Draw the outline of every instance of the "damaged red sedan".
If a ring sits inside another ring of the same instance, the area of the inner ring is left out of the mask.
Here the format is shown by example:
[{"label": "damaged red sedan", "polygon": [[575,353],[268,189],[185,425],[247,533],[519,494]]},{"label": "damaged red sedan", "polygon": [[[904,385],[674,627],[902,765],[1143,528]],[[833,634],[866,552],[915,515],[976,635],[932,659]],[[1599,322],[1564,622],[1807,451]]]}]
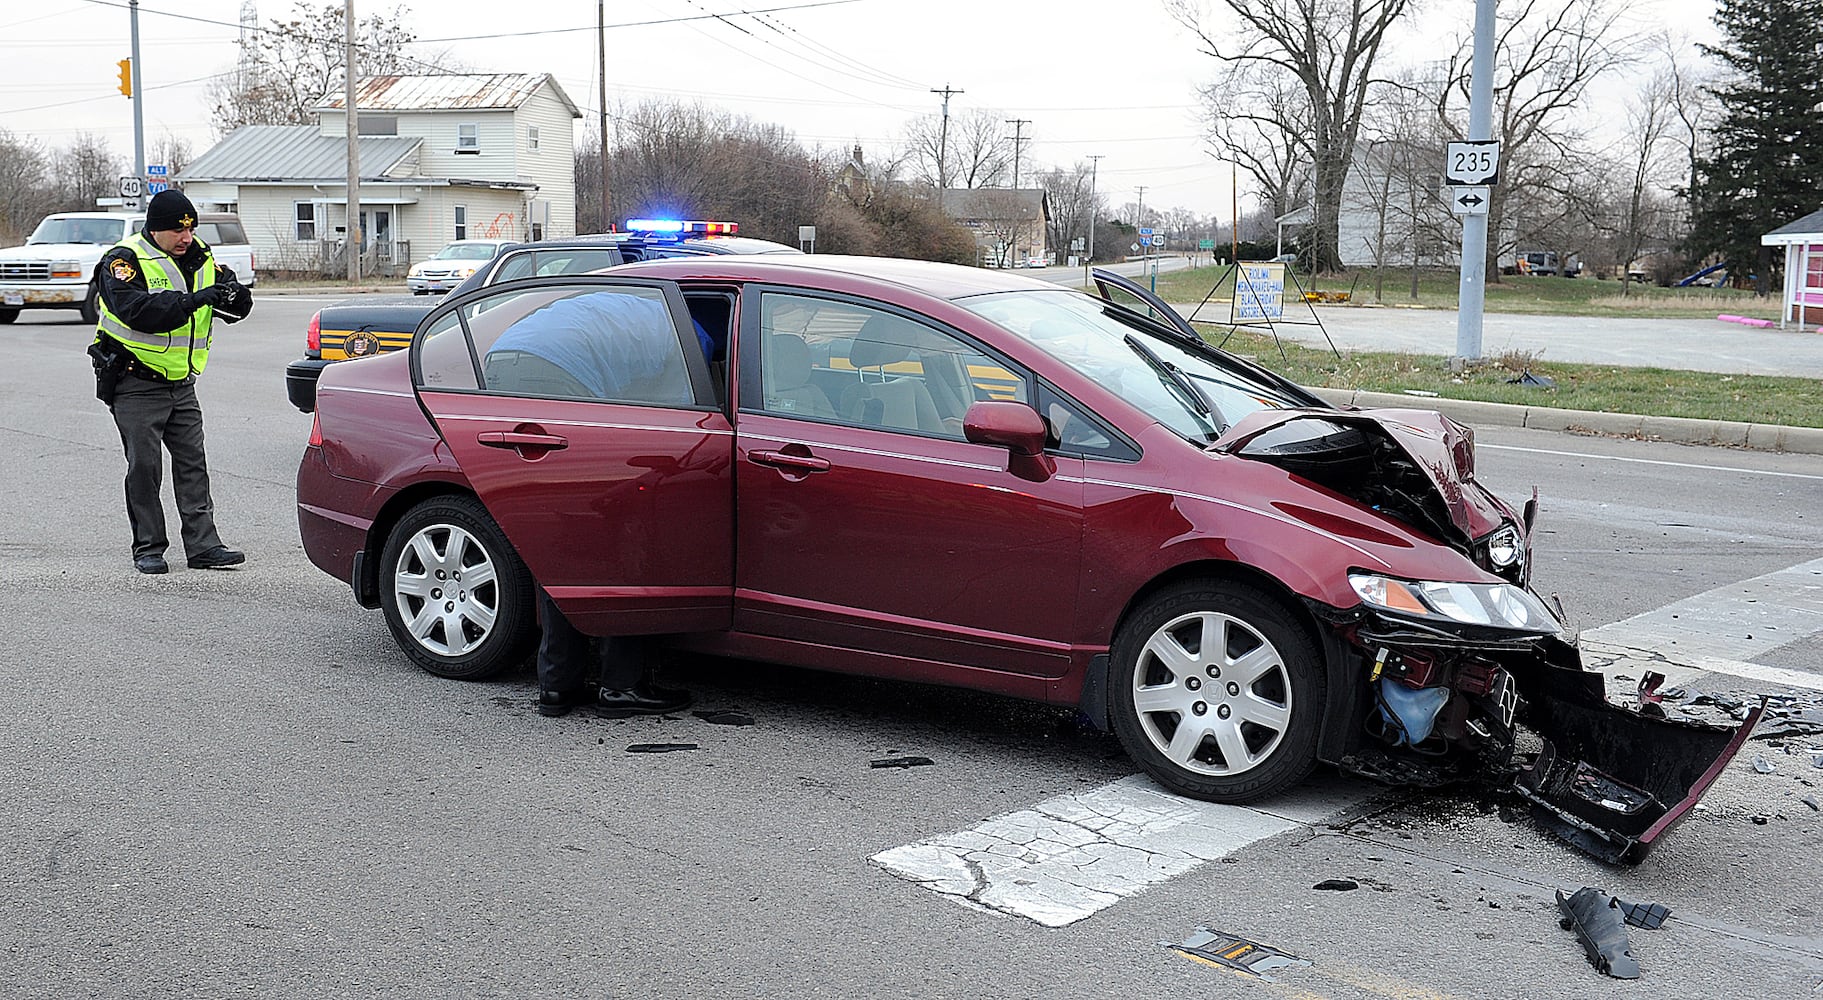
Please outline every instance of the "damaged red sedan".
[{"label": "damaged red sedan", "polygon": [[1476,482],[1471,431],[1434,412],[1337,410],[1300,386],[1210,346],[1176,314],[1124,279],[1097,271],[1098,297],[1015,274],[904,260],[811,256],[696,258],[638,263],[591,275],[512,282],[457,296],[426,317],[409,350],[328,368],[297,485],[301,534],[310,559],[381,611],[406,655],[437,675],[479,679],[523,661],[538,637],[533,586],[543,585],[578,628],[594,634],[663,634],[674,647],[760,661],[966,687],[1080,708],[1165,787],[1196,798],[1239,803],[1287,789],[1323,762],[1389,782],[1426,785],[1510,769],[1557,832],[1603,856],[1632,861],[1701,794],[1746,733],[1667,722],[1609,705],[1555,612],[1528,589],[1532,503],[1518,511]]}]

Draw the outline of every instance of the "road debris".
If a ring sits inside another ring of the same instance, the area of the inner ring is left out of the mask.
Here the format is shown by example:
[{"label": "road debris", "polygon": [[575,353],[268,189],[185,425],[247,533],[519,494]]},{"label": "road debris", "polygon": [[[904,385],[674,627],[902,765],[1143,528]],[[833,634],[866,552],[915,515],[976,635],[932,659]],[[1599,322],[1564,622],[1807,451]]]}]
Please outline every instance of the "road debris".
[{"label": "road debris", "polygon": [[698,710],[691,713],[696,717],[710,724],[741,727],[754,725],[755,721],[751,715],[737,710]]},{"label": "road debris", "polygon": [[1761,774],[1771,774],[1776,771],[1776,767],[1763,755],[1759,755],[1754,758],[1753,765],[1755,771]]},{"label": "road debris", "polygon": [[1576,933],[1586,952],[1588,959],[1600,972],[1613,978],[1635,979],[1640,977],[1640,967],[1630,951],[1625,921],[1615,898],[1597,888],[1585,887],[1566,897],[1560,889],[1556,893],[1557,904],[1564,915],[1559,926]]},{"label": "road debris", "polygon": [[1279,982],[1269,972],[1289,968],[1310,966],[1312,962],[1298,958],[1278,949],[1228,933],[1199,927],[1196,933],[1180,943],[1164,943],[1166,947],[1190,959],[1269,982]]},{"label": "road debris", "polygon": [[629,753],[664,753],[682,751],[693,751],[699,749],[699,745],[695,743],[642,743],[629,745],[625,751]]},{"label": "road debris", "polygon": [[896,768],[900,769],[934,765],[935,761],[927,757],[919,756],[901,756],[870,760],[870,767],[875,769]]},{"label": "road debris", "polygon": [[1670,914],[1669,908],[1657,903],[1646,903],[1630,904],[1616,897],[1615,905],[1621,912],[1627,924],[1649,930],[1659,929]]},{"label": "road debris", "polygon": [[1312,886],[1313,890],[1326,891],[1352,891],[1359,888],[1359,883],[1351,879],[1327,879]]}]

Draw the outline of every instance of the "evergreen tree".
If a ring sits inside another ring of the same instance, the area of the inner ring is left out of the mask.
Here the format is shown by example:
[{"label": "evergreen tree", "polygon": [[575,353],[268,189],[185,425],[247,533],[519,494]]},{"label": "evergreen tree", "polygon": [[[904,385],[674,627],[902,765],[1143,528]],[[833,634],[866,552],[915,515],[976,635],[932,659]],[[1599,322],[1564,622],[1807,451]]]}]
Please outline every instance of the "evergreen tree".
[{"label": "evergreen tree", "polygon": [[1751,272],[1762,295],[1769,289],[1774,261],[1769,249],[1760,245],[1760,235],[1823,207],[1823,0],[1721,0],[1714,20],[1725,36],[1723,45],[1702,48],[1726,67],[1725,81],[1709,91],[1721,104],[1723,115],[1712,133],[1711,154],[1697,163],[1697,189],[1692,192],[1693,216],[1692,250],[1699,255],[1720,253],[1736,275]]}]

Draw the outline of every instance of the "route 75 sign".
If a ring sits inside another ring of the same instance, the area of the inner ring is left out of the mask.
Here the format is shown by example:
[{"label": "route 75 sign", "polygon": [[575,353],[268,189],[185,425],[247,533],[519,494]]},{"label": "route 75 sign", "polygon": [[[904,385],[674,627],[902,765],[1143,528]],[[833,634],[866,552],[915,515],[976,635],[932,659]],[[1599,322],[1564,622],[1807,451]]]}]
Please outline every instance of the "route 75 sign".
[{"label": "route 75 sign", "polygon": [[1499,179],[1500,146],[1497,140],[1449,142],[1446,148],[1446,166],[1444,174],[1444,184],[1456,186],[1476,186],[1497,184]]}]

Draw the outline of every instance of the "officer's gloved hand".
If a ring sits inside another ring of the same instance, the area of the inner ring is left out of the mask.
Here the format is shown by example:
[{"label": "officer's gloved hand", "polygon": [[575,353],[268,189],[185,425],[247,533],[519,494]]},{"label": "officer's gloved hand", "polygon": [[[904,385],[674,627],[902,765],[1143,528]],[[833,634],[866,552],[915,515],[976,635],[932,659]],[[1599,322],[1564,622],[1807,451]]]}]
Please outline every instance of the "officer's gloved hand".
[{"label": "officer's gloved hand", "polygon": [[189,293],[189,305],[192,310],[206,305],[212,307],[219,307],[227,303],[231,297],[231,291],[226,285],[215,284],[195,292]]}]

